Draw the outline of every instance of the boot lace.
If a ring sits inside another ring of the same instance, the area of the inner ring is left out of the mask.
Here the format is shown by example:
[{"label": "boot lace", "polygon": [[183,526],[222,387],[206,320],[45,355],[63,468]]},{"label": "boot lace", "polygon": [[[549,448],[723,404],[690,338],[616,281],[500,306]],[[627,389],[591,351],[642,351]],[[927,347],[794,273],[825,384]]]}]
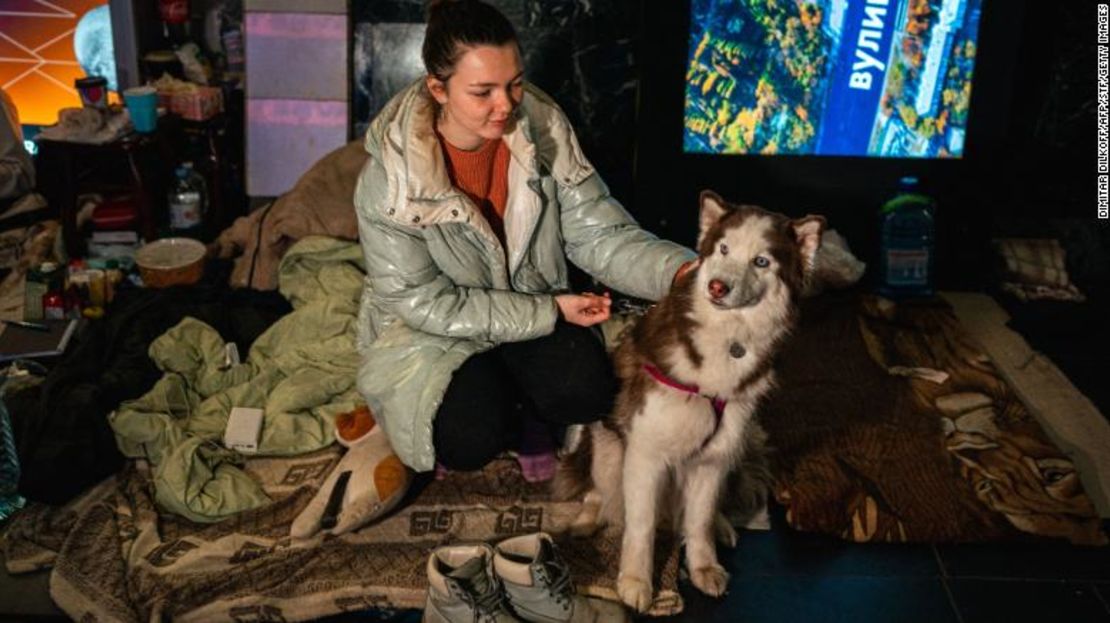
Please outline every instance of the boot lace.
[{"label": "boot lace", "polygon": [[558,559],[551,559],[544,564],[544,569],[550,595],[565,611],[570,609],[574,589],[569,569],[565,561]]},{"label": "boot lace", "polygon": [[503,611],[506,597],[498,582],[491,581],[486,592],[482,593],[467,591],[460,591],[459,596],[469,605],[473,608],[475,615],[474,622],[495,623],[499,614]]}]

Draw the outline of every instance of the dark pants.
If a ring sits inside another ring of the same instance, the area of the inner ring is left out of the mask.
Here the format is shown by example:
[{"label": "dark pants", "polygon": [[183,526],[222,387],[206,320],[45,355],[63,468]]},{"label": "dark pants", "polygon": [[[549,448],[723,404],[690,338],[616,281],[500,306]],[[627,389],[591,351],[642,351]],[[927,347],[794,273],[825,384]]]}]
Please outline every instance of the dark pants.
[{"label": "dark pants", "polygon": [[597,333],[593,330],[559,322],[552,334],[531,341],[506,343],[470,358],[455,372],[434,421],[434,442],[437,460],[449,469],[463,471],[480,469],[500,452],[513,447],[519,437],[522,419],[528,416],[554,426],[593,422],[611,413],[617,389],[617,383],[609,358]]}]

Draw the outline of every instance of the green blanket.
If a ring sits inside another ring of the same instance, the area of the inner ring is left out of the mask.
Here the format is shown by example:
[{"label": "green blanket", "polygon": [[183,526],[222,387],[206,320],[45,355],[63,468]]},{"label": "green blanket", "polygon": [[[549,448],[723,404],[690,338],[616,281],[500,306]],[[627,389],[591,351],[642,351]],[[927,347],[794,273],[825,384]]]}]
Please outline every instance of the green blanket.
[{"label": "green blanket", "polygon": [[225,368],[225,342],[212,327],[189,317],[152,342],[148,352],[164,375],[146,395],[124,403],[109,418],[120,449],[127,457],[147,459],[153,466],[156,500],[163,508],[198,522],[213,522],[271,502],[260,486],[240,469],[243,456],[220,445],[224,429],[232,407],[251,407],[265,410],[258,455],[294,455],[316,450],[333,443],[333,417],[361,403],[355,383],[359,360],[355,344],[355,324],[363,282],[362,254],[357,244],[321,237],[308,237],[291,247],[279,267],[279,290],[295,308],[256,340],[244,363]]}]

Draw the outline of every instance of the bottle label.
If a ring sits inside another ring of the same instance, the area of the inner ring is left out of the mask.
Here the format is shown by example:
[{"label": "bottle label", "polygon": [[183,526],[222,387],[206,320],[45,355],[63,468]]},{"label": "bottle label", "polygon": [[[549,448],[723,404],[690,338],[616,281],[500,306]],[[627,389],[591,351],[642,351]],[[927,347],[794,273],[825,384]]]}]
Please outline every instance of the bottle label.
[{"label": "bottle label", "polygon": [[891,249],[886,252],[887,266],[886,282],[890,285],[897,286],[923,286],[928,284],[928,273],[929,253],[928,249]]},{"label": "bottle label", "polygon": [[198,226],[201,222],[201,206],[199,198],[189,197],[187,196],[174,199],[170,201],[170,225],[172,229],[182,230]]}]

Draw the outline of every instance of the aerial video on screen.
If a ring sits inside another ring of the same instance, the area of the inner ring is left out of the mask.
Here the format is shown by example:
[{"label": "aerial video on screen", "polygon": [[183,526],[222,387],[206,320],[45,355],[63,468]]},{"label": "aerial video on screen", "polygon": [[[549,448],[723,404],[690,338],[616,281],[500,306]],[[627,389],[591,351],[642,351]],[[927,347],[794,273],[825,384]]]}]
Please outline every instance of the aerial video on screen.
[{"label": "aerial video on screen", "polygon": [[685,84],[684,151],[688,153],[833,155],[908,158],[960,158],[964,151],[982,0],[692,0],[689,51]]}]

